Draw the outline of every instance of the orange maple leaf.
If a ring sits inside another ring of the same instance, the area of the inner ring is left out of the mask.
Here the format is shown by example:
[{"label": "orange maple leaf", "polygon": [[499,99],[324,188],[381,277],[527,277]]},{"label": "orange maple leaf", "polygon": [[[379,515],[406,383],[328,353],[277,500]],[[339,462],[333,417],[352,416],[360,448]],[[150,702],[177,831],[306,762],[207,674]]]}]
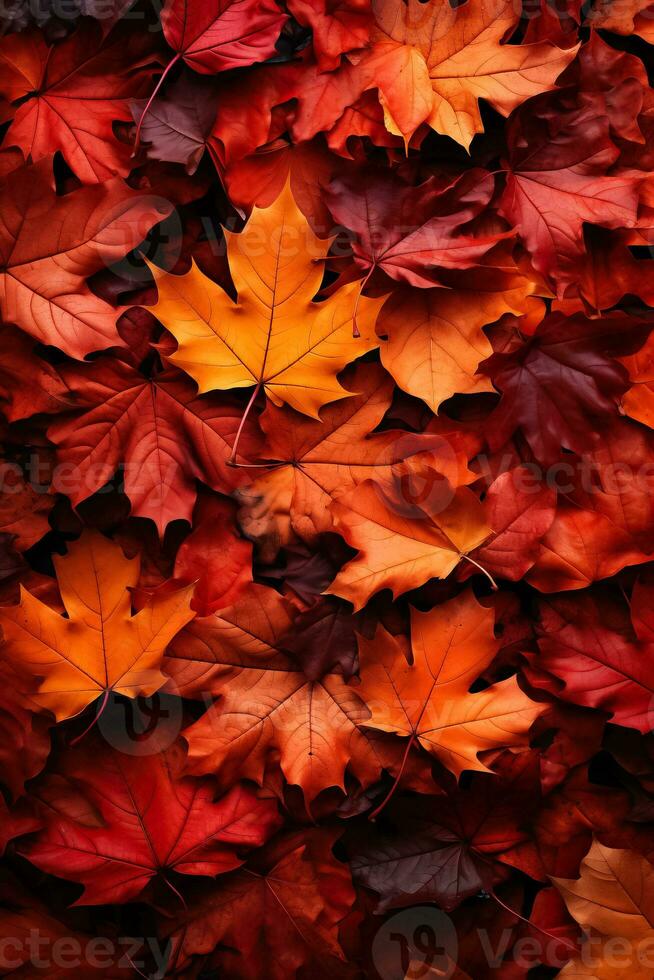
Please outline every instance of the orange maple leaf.
[{"label": "orange maple leaf", "polygon": [[395,467],[391,479],[367,479],[355,488],[335,497],[331,507],[337,530],[359,554],[342,568],[327,591],[351,601],[356,609],[362,608],[373,594],[388,587],[396,596],[423,585],[431,578],[445,578],[457,564],[489,536],[491,529],[486,523],[483,505],[469,488],[462,486],[453,486],[450,478],[435,468],[433,458],[427,461],[418,456]]},{"label": "orange maple leaf", "polygon": [[442,288],[426,290],[403,288],[395,291],[383,307],[378,320],[378,333],[388,338],[381,346],[382,363],[400,386],[409,393],[424,400],[436,414],[442,402],[458,393],[466,394],[494,390],[489,379],[476,373],[481,361],[492,355],[493,347],[481,329],[507,313],[519,316],[528,311],[536,300],[530,298],[535,285],[524,277],[488,270],[480,286],[469,291]]},{"label": "orange maple leaf", "polygon": [[189,746],[188,767],[193,774],[216,773],[221,784],[228,786],[237,778],[249,778],[261,784],[268,764],[277,758],[287,782],[301,786],[310,801],[328,786],[343,786],[346,765],[361,782],[368,784],[378,778],[385,761],[377,754],[374,740],[358,726],[370,716],[355,687],[345,683],[342,674],[330,673],[317,680],[309,680],[281,644],[292,622],[290,604],[273,590],[253,583],[231,608],[195,622],[175,638],[164,663],[178,693],[192,697],[210,692],[220,697],[200,719],[183,732]]},{"label": "orange maple leaf", "polygon": [[359,282],[348,283],[322,303],[312,302],[321,287],[324,260],[331,242],[317,238],[295,202],[288,183],[276,201],[266,209],[255,208],[242,234],[226,232],[229,263],[238,294],[236,303],[194,265],[187,274],[178,277],[152,267],[160,296],[152,311],[178,340],[178,351],[168,358],[196,379],[201,392],[254,386],[253,397],[261,387],[276,406],[286,403],[302,413],[318,418],[318,411],[324,404],[349,395],[335,377],[346,364],[379,344],[374,331],[375,318],[384,299],[359,298],[357,323],[361,336],[352,336],[355,307],[360,288]]},{"label": "orange maple leaf", "polygon": [[519,20],[519,11],[511,0],[471,0],[456,7],[436,0],[426,3],[414,0],[399,4],[394,0],[376,0],[373,4],[377,26],[371,51],[360,64],[363,71],[373,72],[384,111],[387,129],[408,141],[421,123],[425,122],[438,132],[449,136],[467,148],[475,134],[484,131],[477,99],[484,98],[505,117],[526,99],[555,87],[554,82],[576,55],[578,45],[563,51],[548,41],[522,45],[510,45],[500,43],[515,30]]},{"label": "orange maple leaf", "polygon": [[165,648],[177,631],[195,615],[189,606],[194,586],[154,596],[133,616],[129,590],[137,585],[140,559],[126,559],[120,547],[96,532],[86,531],[78,542],[71,544],[66,557],[53,557],[67,619],[22,587],[19,605],[0,607],[0,620],[5,640],[1,655],[30,682],[29,698],[55,715],[58,721],[73,717],[104,693],[106,699],[111,691],[129,697],[150,696],[166,682],[160,667]]},{"label": "orange maple leaf", "polygon": [[433,754],[458,777],[463,770],[489,771],[478,756],[481,751],[525,744],[530,726],[546,706],[532,701],[520,688],[514,676],[473,694],[469,693],[470,686],[489,665],[500,647],[494,635],[494,611],[480,605],[469,590],[425,614],[411,608],[411,644],[414,659],[409,663],[402,642],[379,626],[373,639],[359,638],[361,684],[357,690],[370,709],[370,718],[361,724],[409,738],[409,747],[416,742]]},{"label": "orange maple leaf", "polygon": [[242,505],[239,515],[240,524],[246,534],[260,545],[262,558],[272,560],[281,546],[286,546],[297,536],[313,544],[319,534],[334,530],[329,507],[334,493],[356,486],[374,474],[377,479],[389,477],[393,464],[420,454],[448,472],[454,483],[472,475],[462,454],[458,454],[447,439],[436,433],[412,433],[397,429],[375,432],[392,401],[393,383],[378,364],[360,364],[342,379],[347,388],[353,391],[352,397],[324,408],[319,421],[300,418],[292,410],[269,405],[259,419],[267,440],[259,455],[272,461],[272,467],[236,493]]}]

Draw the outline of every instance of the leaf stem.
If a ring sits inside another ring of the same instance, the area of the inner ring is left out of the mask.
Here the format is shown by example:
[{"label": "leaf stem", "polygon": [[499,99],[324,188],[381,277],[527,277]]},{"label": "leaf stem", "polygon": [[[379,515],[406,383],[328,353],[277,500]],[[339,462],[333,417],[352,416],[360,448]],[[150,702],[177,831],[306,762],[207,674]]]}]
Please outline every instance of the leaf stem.
[{"label": "leaf stem", "polygon": [[180,901],[185,911],[189,909],[183,896],[179,890],[174,886],[166,876],[167,875],[162,874],[161,876],[162,880],[170,889],[176,896]]},{"label": "leaf stem", "polygon": [[236,459],[239,440],[246,420],[257,396],[262,386],[262,381],[259,380],[254,389],[241,419],[234,442],[231,455],[226,463],[231,466],[238,466]]},{"label": "leaf stem", "polygon": [[128,953],[124,953],[125,957],[132,968],[139,976],[145,978],[145,980],[150,980],[150,977],[139,969],[134,962]]},{"label": "leaf stem", "polygon": [[410,750],[415,741],[416,736],[415,731],[411,736],[407,744],[401,763],[400,768],[389,791],[382,801],[368,817],[369,821],[375,821],[378,816],[386,806],[394,794],[398,786],[404,771]]},{"label": "leaf stem", "polygon": [[489,893],[495,902],[511,914],[537,931],[558,943],[560,943],[577,955],[579,950],[567,940],[556,936],[525,917],[504,903],[497,895],[492,888]]},{"label": "leaf stem", "polygon": [[165,79],[173,67],[181,59],[181,54],[177,53],[164,70],[147,102],[142,113],[137,126],[135,137],[133,156],[136,156],[140,147],[141,131],[143,122]]},{"label": "leaf stem", "polygon": [[477,568],[487,577],[491,584],[493,591],[498,591],[498,586],[496,582],[490,573],[479,563],[468,555],[460,553],[460,558],[465,559]]},{"label": "leaf stem", "polygon": [[111,688],[107,687],[104,692],[103,698],[99,708],[91,722],[82,733],[70,742],[70,746],[73,747],[77,745],[93,728],[97,723],[102,715],[107,705]]},{"label": "leaf stem", "polygon": [[279,468],[290,464],[286,461],[273,461],[266,463],[247,463],[249,462],[239,463],[230,459],[229,465],[238,468],[265,468],[270,469]]},{"label": "leaf stem", "polygon": [[357,318],[357,311],[358,313],[359,302],[365,287],[376,266],[374,262],[365,277],[361,282],[355,301],[352,320],[353,320],[353,337],[358,339],[361,335],[358,327]]}]

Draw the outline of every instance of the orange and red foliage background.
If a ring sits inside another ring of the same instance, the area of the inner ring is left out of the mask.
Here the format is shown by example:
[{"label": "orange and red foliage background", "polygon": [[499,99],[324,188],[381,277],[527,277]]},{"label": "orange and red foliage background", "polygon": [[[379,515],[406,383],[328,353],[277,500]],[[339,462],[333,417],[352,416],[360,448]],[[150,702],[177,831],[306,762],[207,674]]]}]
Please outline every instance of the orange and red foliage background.
[{"label": "orange and red foliage background", "polygon": [[6,0],[0,13],[0,630],[0,977],[328,978],[501,980],[654,977],[654,120],[654,5],[645,0],[164,0]]}]

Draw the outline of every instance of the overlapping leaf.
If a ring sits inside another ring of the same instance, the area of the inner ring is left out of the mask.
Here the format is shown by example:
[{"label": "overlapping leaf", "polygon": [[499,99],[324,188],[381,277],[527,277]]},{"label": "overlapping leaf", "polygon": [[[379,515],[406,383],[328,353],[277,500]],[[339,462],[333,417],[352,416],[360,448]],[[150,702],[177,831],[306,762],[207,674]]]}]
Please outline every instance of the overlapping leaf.
[{"label": "overlapping leaf", "polygon": [[361,673],[360,694],[371,707],[369,725],[407,737],[437,755],[449,769],[458,775],[465,769],[486,769],[478,756],[481,751],[522,743],[530,725],[542,710],[542,706],[532,701],[521,691],[515,677],[473,694],[468,694],[469,687],[495,656],[497,646],[493,634],[493,612],[478,605],[472,594],[468,592],[428,613],[411,612],[412,663],[408,662],[403,646],[389,634],[379,631],[373,641],[364,641],[360,647]]},{"label": "overlapping leaf", "polygon": [[228,251],[231,273],[238,285],[238,302],[234,302],[220,287],[208,280],[195,265],[186,275],[177,276],[154,270],[159,299],[152,311],[178,340],[178,350],[169,358],[196,380],[202,393],[213,389],[261,387],[276,405],[284,403],[315,418],[324,404],[347,395],[335,376],[350,361],[378,345],[373,326],[381,301],[363,298],[359,305],[358,323],[360,336],[354,336],[353,322],[357,283],[349,284],[321,303],[313,302],[322,281],[321,261],[326,255],[330,244],[317,238],[296,205],[288,186],[271,207],[256,210],[241,235],[228,234]]},{"label": "overlapping leaf", "polygon": [[0,231],[0,307],[5,322],[16,325],[43,343],[55,346],[74,357],[81,358],[93,351],[124,345],[116,328],[117,310],[90,290],[86,278],[125,257],[170,210],[170,206],[159,197],[131,190],[118,178],[61,196],[55,195],[51,158],[46,158],[38,164],[18,168],[0,180],[0,199],[3,215]]},{"label": "overlapping leaf", "polygon": [[[74,820],[59,799],[60,787],[45,787],[49,811],[44,828],[24,850],[35,866],[54,872],[63,871],[66,877],[85,885],[80,905],[127,901],[138,896],[151,879],[173,872],[189,875],[217,875],[231,870],[241,863],[238,853],[261,844],[273,833],[279,822],[275,803],[257,799],[250,789],[238,786],[214,803],[215,788],[208,782],[181,775],[182,753],[178,744],[167,747],[163,739],[160,752],[154,756],[149,754],[126,757],[119,751],[91,745],[62,761],[61,771],[66,780],[73,782],[89,810],[97,809],[98,822]],[[166,808],[166,821],[160,820],[159,808]]]},{"label": "overlapping leaf", "polygon": [[653,683],[654,412],[652,248],[654,244],[654,5],[648,0],[524,0],[202,0],[72,0],[6,4],[0,15],[0,813],[0,973],[19,980],[47,976],[329,980],[590,978],[651,980],[654,795]]},{"label": "overlapping leaf", "polygon": [[174,635],[194,615],[189,606],[190,587],[156,596],[134,615],[129,590],[138,583],[139,559],[126,559],[119,547],[97,533],[88,532],[81,541],[72,545],[67,555],[55,559],[58,582],[66,612],[66,618],[26,590],[22,590],[19,605],[1,607],[0,616],[4,637],[3,658],[27,677],[30,695],[37,704],[51,711],[59,721],[76,714],[100,696],[115,692],[130,697],[152,694],[166,681],[160,669],[165,646]]}]

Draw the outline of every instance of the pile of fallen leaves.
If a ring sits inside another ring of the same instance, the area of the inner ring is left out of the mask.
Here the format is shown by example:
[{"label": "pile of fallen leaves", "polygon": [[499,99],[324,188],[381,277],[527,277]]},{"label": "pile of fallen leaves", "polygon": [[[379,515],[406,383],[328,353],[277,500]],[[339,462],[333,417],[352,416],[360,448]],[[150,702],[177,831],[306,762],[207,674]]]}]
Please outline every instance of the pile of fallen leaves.
[{"label": "pile of fallen leaves", "polygon": [[654,977],[654,187],[654,4],[644,0],[258,0],[7,0],[0,15],[0,437],[0,977],[97,978],[459,980]]}]

